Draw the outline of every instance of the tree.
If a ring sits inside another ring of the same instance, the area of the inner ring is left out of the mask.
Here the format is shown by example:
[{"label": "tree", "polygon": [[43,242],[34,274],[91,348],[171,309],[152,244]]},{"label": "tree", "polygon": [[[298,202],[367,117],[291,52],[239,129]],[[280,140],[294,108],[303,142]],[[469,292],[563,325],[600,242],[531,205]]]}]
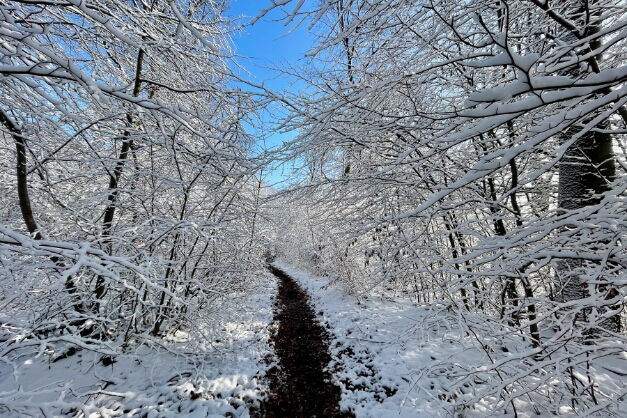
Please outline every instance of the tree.
[{"label": "tree", "polygon": [[0,214],[1,308],[14,332],[0,347],[3,358],[42,347],[54,352],[53,359],[67,354],[70,346],[111,355],[184,328],[198,344],[205,338],[203,327],[220,315],[209,315],[227,297],[237,294],[262,266],[263,241],[246,217],[258,211],[258,181],[250,150],[253,142],[242,126],[247,117],[253,121],[258,104],[251,95],[238,88],[228,66],[232,56],[229,35],[234,27],[223,15],[226,5],[221,1],[181,2],[149,1],[59,1],[17,0],[0,5],[0,69],[1,191],[5,197]]},{"label": "tree", "polygon": [[[423,302],[446,305],[464,319],[459,333],[475,336],[480,350],[494,343],[523,347],[516,355],[525,361],[515,367],[486,350],[487,364],[465,368],[451,364],[459,383],[485,369],[492,377],[476,387],[475,401],[488,399],[493,408],[515,407],[518,399],[527,398],[549,412],[562,405],[585,414],[616,405],[601,399],[600,392],[610,396],[613,389],[592,384],[602,372],[600,360],[625,348],[625,336],[615,331],[624,303],[622,226],[624,218],[624,180],[617,174],[613,152],[625,126],[624,5],[607,2],[516,2],[498,1],[378,2],[330,0],[307,8],[307,2],[281,3],[289,17],[310,16],[310,27],[318,29],[319,41],[310,53],[312,63],[302,77],[310,84],[303,95],[286,99],[293,111],[289,118],[300,139],[288,145],[295,161],[305,160],[318,171],[307,177],[309,190],[317,185],[328,199],[318,203],[336,211],[334,234],[344,242],[328,260],[341,260],[344,249],[351,248],[353,261],[364,264],[364,274],[353,282],[354,292],[366,292],[388,284],[419,293]],[[556,272],[573,271],[572,296],[558,281]],[[366,216],[346,219],[345,207]],[[350,173],[344,172],[347,153],[353,158]],[[350,78],[345,71],[347,60],[351,63]],[[575,196],[577,205],[566,205]],[[583,337],[594,333],[594,342]]]}]

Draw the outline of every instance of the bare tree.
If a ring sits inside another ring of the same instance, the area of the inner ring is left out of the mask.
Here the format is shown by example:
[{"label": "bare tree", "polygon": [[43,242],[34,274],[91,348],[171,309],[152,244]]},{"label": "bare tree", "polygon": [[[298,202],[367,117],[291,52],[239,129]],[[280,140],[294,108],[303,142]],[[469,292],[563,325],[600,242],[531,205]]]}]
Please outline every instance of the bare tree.
[{"label": "bare tree", "polygon": [[74,1],[57,2],[20,0],[0,4],[0,122],[1,126],[0,173],[4,199],[0,209],[1,299],[2,320],[11,324],[14,334],[0,345],[3,358],[44,346],[57,358],[68,353],[68,346],[114,355],[135,345],[183,329],[201,342],[212,309],[219,309],[220,301],[246,289],[246,284],[262,266],[262,241],[248,219],[259,207],[257,169],[250,156],[252,141],[243,124],[246,118],[253,121],[258,104],[250,94],[238,88],[228,66],[232,56],[230,34],[235,28],[223,15],[226,5],[221,1],[180,2]]},{"label": "bare tree", "polygon": [[[299,132],[299,140],[287,145],[296,162],[307,161],[306,189],[318,188],[318,216],[308,220],[319,225],[316,236],[333,236],[338,250],[324,253],[327,270],[340,270],[347,258],[362,267],[351,282],[354,292],[415,292],[423,302],[446,305],[464,319],[460,332],[476,336],[477,347],[490,347],[490,340],[518,342],[521,367],[513,367],[486,348],[488,362],[478,367],[490,370],[491,378],[476,387],[476,399],[490,399],[494,408],[516,408],[517,399],[525,398],[551,412],[560,404],[585,414],[614,409],[612,388],[595,386],[601,359],[616,354],[627,342],[617,326],[624,306],[622,224],[624,217],[624,183],[617,164],[623,157],[614,154],[625,128],[624,5],[607,2],[540,2],[477,1],[473,2],[329,1],[315,5],[301,2],[282,2],[288,20],[308,15],[310,28],[318,28],[319,40],[310,53],[313,63],[300,74],[309,87],[304,95],[285,99],[293,109],[288,123]],[[474,375],[478,368],[450,366],[460,380]],[[351,74],[346,74],[346,44],[350,46]],[[353,160],[347,177],[343,156],[349,154]]]}]

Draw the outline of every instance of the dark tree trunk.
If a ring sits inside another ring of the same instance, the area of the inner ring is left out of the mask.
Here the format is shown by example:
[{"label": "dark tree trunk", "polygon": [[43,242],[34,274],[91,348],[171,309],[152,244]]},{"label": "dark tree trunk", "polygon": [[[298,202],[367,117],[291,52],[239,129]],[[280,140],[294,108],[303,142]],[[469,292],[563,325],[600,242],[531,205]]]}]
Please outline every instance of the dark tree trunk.
[{"label": "dark tree trunk", "polygon": [[17,186],[20,210],[27,229],[31,235],[38,240],[42,238],[33,215],[28,189],[27,175],[28,173],[26,151],[27,146],[26,141],[19,126],[0,108],[0,121],[10,132],[15,141],[16,149],[16,164]]},{"label": "dark tree trunk", "polygon": [[[575,212],[586,207],[599,204],[602,200],[605,193],[609,191],[616,176],[616,164],[613,149],[613,140],[611,134],[595,131],[584,132],[576,142],[567,149],[561,160],[559,168],[558,203],[561,213]],[[557,273],[555,281],[555,299],[559,302],[567,302],[590,296],[590,291],[612,295],[613,291],[604,285],[590,286],[581,279],[586,261],[575,259],[570,259],[557,262]],[[579,36],[593,36],[601,30],[601,15],[598,9],[590,13],[588,7],[596,2],[582,2],[573,18],[586,28],[582,35],[570,30],[564,30],[563,40],[567,42],[576,41]],[[587,62],[590,71],[598,73],[604,57],[600,54],[590,58]],[[620,330],[620,315],[600,324],[604,328],[616,332]],[[579,64],[561,71],[574,79],[586,74]],[[581,126],[575,126],[563,133],[564,142],[581,132]],[[601,38],[597,37],[589,42],[589,48],[584,53],[599,49],[602,45]],[[584,319],[590,309],[585,309],[572,320]],[[582,121],[579,121],[580,125],[587,123],[596,115],[592,114]],[[603,121],[596,128],[608,129],[608,121]],[[624,110],[621,106],[620,114],[624,117]],[[565,232],[572,228],[572,226],[566,226]]]},{"label": "dark tree trunk", "polygon": [[[30,235],[36,240],[40,240],[43,238],[41,233],[34,218],[28,188],[28,168],[26,152],[27,148],[26,140],[20,127],[4,110],[0,108],[0,122],[11,134],[15,142],[16,148],[16,167],[17,187],[19,204],[23,219]],[[71,275],[66,278],[65,286],[68,293],[72,294],[76,292],[76,287]],[[65,267],[64,263],[56,255],[50,258],[58,267]],[[83,311],[82,304],[76,304],[75,308],[79,313]]]},{"label": "dark tree trunk", "polygon": [[[612,145],[612,139],[609,134],[594,132],[588,132],[567,150],[561,161],[559,169],[559,208],[565,211],[575,211],[600,202],[604,193],[610,190],[611,183],[615,178],[616,169]],[[570,301],[584,297],[585,289],[576,271],[582,266],[580,260],[561,261],[558,265],[558,281],[556,291],[556,299],[561,302]],[[573,135],[575,130],[571,130],[565,135]]]}]

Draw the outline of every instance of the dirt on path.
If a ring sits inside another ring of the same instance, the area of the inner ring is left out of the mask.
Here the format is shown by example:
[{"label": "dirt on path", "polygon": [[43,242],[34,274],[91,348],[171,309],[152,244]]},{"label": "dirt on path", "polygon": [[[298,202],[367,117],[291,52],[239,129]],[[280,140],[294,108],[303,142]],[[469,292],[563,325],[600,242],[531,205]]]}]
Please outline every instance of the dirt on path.
[{"label": "dirt on path", "polygon": [[296,282],[279,269],[272,267],[272,272],[280,281],[277,300],[275,306],[274,321],[278,323],[278,329],[270,338],[280,364],[268,370],[266,377],[269,388],[268,398],[253,416],[260,418],[304,418],[325,417],[354,418],[352,413],[340,411],[339,405],[341,390],[331,382],[331,374],[324,370],[331,360],[329,353],[329,334],[319,323],[309,301],[309,296],[300,288]]}]

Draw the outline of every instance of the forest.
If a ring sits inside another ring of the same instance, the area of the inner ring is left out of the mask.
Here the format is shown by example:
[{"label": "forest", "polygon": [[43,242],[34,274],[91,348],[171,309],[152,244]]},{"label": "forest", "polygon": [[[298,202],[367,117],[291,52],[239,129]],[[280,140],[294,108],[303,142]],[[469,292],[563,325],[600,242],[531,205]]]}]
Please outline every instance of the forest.
[{"label": "forest", "polygon": [[[0,9],[0,415],[10,417],[443,417],[627,417],[627,254],[623,248],[627,224],[627,5],[623,0],[246,0],[249,15],[233,15],[233,0],[3,0]],[[312,38],[297,61],[268,63],[271,71],[287,83],[283,89],[253,77],[246,57],[237,52],[241,34],[262,24],[277,26],[286,39],[304,29]],[[317,349],[322,392],[291,371],[288,358],[310,347]],[[288,309],[307,313],[303,331],[290,331],[284,317]],[[284,391],[317,393],[325,407],[287,399]],[[284,345],[302,337],[304,346]],[[315,342],[302,333],[314,330]]]}]

